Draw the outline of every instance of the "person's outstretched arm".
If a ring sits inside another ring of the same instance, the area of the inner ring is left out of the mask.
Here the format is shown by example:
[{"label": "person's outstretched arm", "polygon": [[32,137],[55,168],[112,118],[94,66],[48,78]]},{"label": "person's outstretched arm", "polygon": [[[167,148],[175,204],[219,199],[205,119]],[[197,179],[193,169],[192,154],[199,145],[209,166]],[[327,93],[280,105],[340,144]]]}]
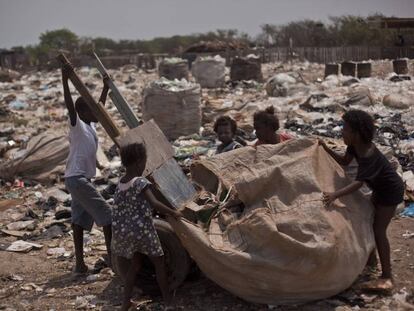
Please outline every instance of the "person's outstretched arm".
[{"label": "person's outstretched arm", "polygon": [[150,205],[154,207],[160,214],[167,215],[171,216],[175,218],[178,218],[182,216],[180,212],[175,210],[168,207],[157,199],[153,194],[149,186],[144,190],[144,194]]},{"label": "person's outstretched arm", "polygon": [[335,192],[330,193],[324,192],[323,195],[323,200],[326,206],[328,206],[336,200],[336,199],[354,192],[361,188],[363,184],[363,182],[359,181],[354,181],[349,185]]},{"label": "person's outstretched arm", "polygon": [[76,120],[77,116],[70,90],[68,83],[69,77],[70,72],[74,70],[73,69],[72,65],[68,63],[69,64],[65,64],[62,68],[62,79],[64,94],[64,98],[66,106],[68,110],[71,125],[74,126],[76,125]]},{"label": "person's outstretched arm", "polygon": [[339,164],[343,166],[348,166],[353,159],[353,157],[350,153],[346,153],[343,155],[339,154],[332,150],[327,146],[323,140],[319,139],[318,142],[319,145],[323,147],[326,152]]}]

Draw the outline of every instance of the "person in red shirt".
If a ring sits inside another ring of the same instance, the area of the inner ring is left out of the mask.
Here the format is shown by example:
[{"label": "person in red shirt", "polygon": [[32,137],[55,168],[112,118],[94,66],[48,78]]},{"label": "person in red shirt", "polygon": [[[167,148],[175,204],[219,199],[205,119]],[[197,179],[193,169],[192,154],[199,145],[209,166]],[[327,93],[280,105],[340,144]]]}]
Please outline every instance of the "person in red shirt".
[{"label": "person in red shirt", "polygon": [[277,144],[288,140],[294,138],[290,135],[282,132],[278,133],[280,127],[278,118],[276,114],[273,106],[269,106],[264,110],[259,111],[254,114],[254,127],[258,140],[254,145],[255,147],[264,144]]}]

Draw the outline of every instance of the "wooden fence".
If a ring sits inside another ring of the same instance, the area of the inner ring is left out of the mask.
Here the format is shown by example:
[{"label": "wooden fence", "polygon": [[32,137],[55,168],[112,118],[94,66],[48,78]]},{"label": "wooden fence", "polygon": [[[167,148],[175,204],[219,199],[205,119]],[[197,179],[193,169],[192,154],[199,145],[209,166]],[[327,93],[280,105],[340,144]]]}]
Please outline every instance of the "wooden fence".
[{"label": "wooden fence", "polygon": [[[346,61],[357,61],[383,59],[393,59],[406,57],[411,59],[414,58],[414,47],[381,47],[359,46],[353,47],[296,47],[292,49],[288,47],[282,47],[262,49],[251,49],[230,51],[226,51],[218,53],[204,53],[200,55],[214,55],[218,54],[225,58],[227,64],[231,64],[232,58],[253,54],[258,55],[261,59],[262,63],[280,62],[284,62],[295,59],[319,63],[332,63]],[[196,58],[199,54],[184,54],[183,57],[189,59],[190,62]]]},{"label": "wooden fence", "polygon": [[[414,47],[384,47],[356,46],[354,47],[295,47],[291,49],[288,47],[264,48],[237,50],[230,50],[217,53],[185,53],[180,55],[152,54],[133,53],[114,56],[107,56],[101,57],[103,64],[108,68],[116,68],[124,65],[131,64],[143,69],[154,69],[161,60],[169,56],[178,56],[189,60],[190,65],[199,55],[209,55],[213,56],[218,54],[226,59],[226,64],[229,66],[234,58],[253,54],[258,55],[261,59],[262,63],[279,62],[284,62],[296,59],[303,61],[306,60],[311,62],[324,63],[332,63],[346,61],[357,61],[383,59],[394,59],[404,57],[414,59]],[[57,62],[51,57],[43,59],[34,64],[30,62],[27,54],[21,54],[13,53],[11,54],[0,54],[0,66],[6,68],[21,70],[34,69],[52,69],[58,66]],[[76,66],[94,66],[94,60],[91,56],[85,55],[78,55],[71,58],[72,63]]]}]

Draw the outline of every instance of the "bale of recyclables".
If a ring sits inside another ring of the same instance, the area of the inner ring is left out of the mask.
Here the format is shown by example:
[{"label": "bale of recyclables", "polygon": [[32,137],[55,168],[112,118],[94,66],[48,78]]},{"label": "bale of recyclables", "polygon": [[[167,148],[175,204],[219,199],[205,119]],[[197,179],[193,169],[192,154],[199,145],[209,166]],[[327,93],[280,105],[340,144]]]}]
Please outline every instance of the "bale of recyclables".
[{"label": "bale of recyclables", "polygon": [[338,75],[339,73],[339,68],[340,68],[339,64],[335,63],[329,63],[325,64],[325,71],[324,76],[325,78],[330,75]]},{"label": "bale of recyclables", "polygon": [[225,59],[217,55],[214,57],[209,56],[205,57],[197,57],[196,61],[192,65],[192,75],[200,85],[204,88],[212,88],[223,87],[225,80]]},{"label": "bale of recyclables", "polygon": [[158,67],[159,78],[163,77],[170,80],[178,79],[179,80],[183,79],[183,78],[187,80],[189,79],[189,69],[188,62],[186,59],[176,58],[165,58],[165,59],[161,61]]},{"label": "bale of recyclables", "polygon": [[394,72],[398,75],[404,75],[408,74],[408,59],[406,58],[400,58],[402,59],[397,59],[393,60],[393,68]]},{"label": "bale of recyclables", "polygon": [[201,89],[199,84],[192,83],[185,80],[176,80],[172,81],[164,78],[153,82],[144,91],[144,97],[142,111],[144,120],[147,121],[153,119],[169,139],[175,139],[182,136],[198,133],[201,126]]},{"label": "bale of recyclables", "polygon": [[341,72],[343,76],[351,76],[355,77],[356,76],[356,72],[357,66],[355,62],[346,61],[341,63]]},{"label": "bale of recyclables", "polygon": [[357,74],[358,78],[367,78],[371,77],[372,69],[372,64],[369,62],[360,62],[358,63],[357,64]]},{"label": "bale of recyclables", "polygon": [[[344,171],[314,139],[305,138],[292,140],[276,145],[261,145],[256,148],[246,147],[195,162],[190,170],[193,180],[207,191],[220,197],[219,188],[230,192],[231,200],[226,203],[226,208],[218,206],[215,214],[210,217],[204,228],[186,220],[171,221],[172,226],[186,249],[206,276],[225,289],[246,300],[258,303],[273,304],[297,304],[325,298],[335,295],[351,286],[365,267],[368,258],[375,245],[372,227],[373,207],[368,198],[359,191],[336,200],[329,208],[322,202],[322,192],[331,192],[348,185],[352,180],[345,175]],[[243,208],[232,209],[232,204]],[[208,202],[205,207],[211,207]]]},{"label": "bale of recyclables", "polygon": [[231,81],[254,80],[259,82],[263,82],[263,77],[261,69],[261,62],[259,57],[255,55],[249,55],[246,57],[238,57],[234,58],[231,65],[230,74]]}]

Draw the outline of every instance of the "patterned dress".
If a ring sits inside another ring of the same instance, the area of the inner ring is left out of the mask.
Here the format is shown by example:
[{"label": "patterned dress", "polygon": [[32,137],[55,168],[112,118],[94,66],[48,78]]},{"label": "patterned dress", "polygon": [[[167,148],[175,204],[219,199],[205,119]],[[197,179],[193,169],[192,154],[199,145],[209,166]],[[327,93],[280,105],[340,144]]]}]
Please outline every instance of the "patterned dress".
[{"label": "patterned dress", "polygon": [[112,214],[112,250],[115,255],[131,259],[136,252],[154,257],[162,256],[163,252],[160,241],[153,223],[152,216],[152,208],[144,196],[143,192],[145,188],[151,184],[145,177],[137,177],[132,179],[127,183],[119,183],[115,193]]}]

